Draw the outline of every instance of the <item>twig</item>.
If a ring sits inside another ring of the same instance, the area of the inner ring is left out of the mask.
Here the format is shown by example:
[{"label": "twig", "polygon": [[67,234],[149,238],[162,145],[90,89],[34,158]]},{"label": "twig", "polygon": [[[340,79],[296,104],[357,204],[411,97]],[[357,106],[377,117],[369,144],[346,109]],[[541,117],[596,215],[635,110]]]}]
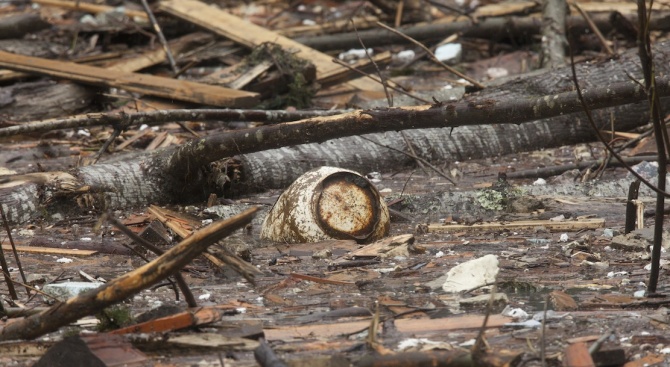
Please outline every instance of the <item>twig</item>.
[{"label": "twig", "polygon": [[[136,243],[152,252],[158,256],[162,256],[165,252],[139,236],[133,232],[126,226],[113,216],[112,213],[107,213],[107,220],[118,229]],[[198,307],[197,303],[184,278],[178,271],[174,275],[176,281],[189,307]]]},{"label": "twig", "polygon": [[[670,144],[665,126],[662,122],[660,100],[656,88],[656,82],[649,30],[649,20],[653,6],[653,0],[650,1],[649,12],[647,14],[645,0],[637,0],[639,27],[638,39],[639,55],[644,76],[645,83],[655,135],[658,158],[658,167],[657,186],[659,191],[665,192],[668,156],[668,151]],[[647,290],[648,295],[656,294],[660,270],[660,261],[663,238],[664,204],[665,196],[657,195],[654,231],[654,237],[651,260],[651,268]]]},{"label": "twig", "polygon": [[[25,287],[28,292],[29,296],[30,294],[30,290],[34,291],[36,294],[40,294],[44,296],[45,297],[50,298],[58,302],[60,302],[60,300],[52,295],[51,295],[40,290],[30,286],[24,282],[17,281],[15,280],[11,280],[11,282],[22,286]],[[4,275],[6,276],[10,275],[3,271]]]},{"label": "twig", "polygon": [[546,323],[548,307],[549,299],[549,294],[545,298],[543,313],[540,345],[541,347],[540,352],[540,356],[542,367],[547,367],[546,354]]},{"label": "twig", "polygon": [[166,54],[166,56],[175,75],[179,75],[179,70],[176,64],[176,62],[173,56],[168,43],[147,1],[148,0],[141,0],[142,5],[151,23],[153,28],[156,33],[163,48]]},{"label": "twig", "polygon": [[398,35],[410,41],[420,47],[427,52],[431,59],[446,70],[459,77],[467,81],[479,89],[483,89],[486,87],[477,81],[460,72],[438,60],[436,56],[425,46],[421,43],[407,36],[401,32],[394,29],[380,22],[375,23],[381,27]]},{"label": "twig", "polygon": [[[358,37],[359,42],[365,53],[369,61],[372,63],[376,70],[378,77],[379,77],[386,96],[387,97],[388,107],[393,107],[393,99],[391,95],[388,90],[388,84],[386,79],[381,72],[378,65],[371,56],[368,51],[364,43],[360,37]],[[358,36],[358,30],[352,19],[351,23],[354,28],[354,30]]]},{"label": "twig", "polygon": [[[7,218],[2,205],[0,205],[0,213],[2,217],[3,223],[15,258],[16,263],[20,273],[23,283],[27,283],[26,277],[23,270],[18,252],[17,252],[15,244],[12,237],[11,232]],[[26,285],[26,290],[28,294],[30,294],[29,287],[28,289]]]},{"label": "twig", "polygon": [[577,1],[573,1],[572,4],[578,11],[585,20],[591,30],[596,36],[601,44],[606,53],[610,56],[614,55],[614,52],[608,44],[606,40],[602,34],[589,15],[582,8]]},{"label": "twig", "polygon": [[94,155],[90,164],[94,164],[98,162],[104,152],[106,152],[109,147],[114,140],[119,136],[122,130],[121,128],[117,127],[115,127],[112,132],[110,136],[105,142],[96,154]]},{"label": "twig", "polygon": [[154,126],[170,122],[187,121],[251,121],[269,123],[277,123],[293,121],[314,117],[335,115],[350,112],[350,110],[308,111],[258,110],[224,109],[176,109],[131,113],[118,112],[110,113],[94,113],[59,119],[54,119],[25,123],[0,129],[0,137],[11,136],[21,134],[45,132],[57,129],[78,128],[111,125],[129,126],[143,124]]},{"label": "twig", "polygon": [[426,160],[422,158],[399,149],[386,145],[380,143],[368,138],[363,136],[358,136],[361,138],[368,141],[372,142],[372,143],[403,154],[425,164],[427,166],[436,172],[436,173],[444,178],[454,185],[456,185],[456,183],[439,169],[431,164]]},{"label": "twig", "polygon": [[597,126],[594,120],[590,109],[587,105],[577,78],[576,69],[574,59],[574,55],[572,51],[572,47],[569,47],[570,51],[570,54],[572,77],[576,89],[578,100],[582,107],[587,117],[587,120],[591,126],[599,140],[606,148],[612,156],[616,158],[628,171],[645,185],[655,192],[666,197],[670,197],[670,194],[665,192],[654,185],[630,167],[620,155],[609,145]]},{"label": "twig", "polygon": [[250,223],[259,208],[255,207],[228,219],[217,222],[194,233],[189,237],[170,249],[153,261],[118,277],[106,283],[98,288],[71,298],[66,302],[51,307],[46,311],[5,325],[0,330],[0,340],[30,339],[38,337],[61,327],[84,316],[90,315],[119,302],[161,281],[185,266],[210,246],[239,229]]},{"label": "twig", "polygon": [[[336,63],[360,74],[372,80],[381,84],[382,82],[381,80],[377,79],[373,76],[358,69],[349,65],[346,63],[338,59],[332,59],[332,61]],[[388,85],[388,88],[421,102],[426,104],[430,104],[431,102],[427,100],[417,96],[411,94],[391,85]]]},{"label": "twig", "polygon": [[18,296],[14,287],[13,282],[9,273],[9,268],[5,258],[4,253],[1,245],[0,248],[0,263],[5,280],[12,300],[18,300]]},{"label": "twig", "polygon": [[483,322],[480,328],[475,342],[472,348],[471,353],[473,360],[477,360],[479,356],[484,355],[487,344],[485,337],[486,327],[489,318],[492,311],[493,302],[496,292],[497,286],[493,285],[489,299],[487,303],[487,307]]}]

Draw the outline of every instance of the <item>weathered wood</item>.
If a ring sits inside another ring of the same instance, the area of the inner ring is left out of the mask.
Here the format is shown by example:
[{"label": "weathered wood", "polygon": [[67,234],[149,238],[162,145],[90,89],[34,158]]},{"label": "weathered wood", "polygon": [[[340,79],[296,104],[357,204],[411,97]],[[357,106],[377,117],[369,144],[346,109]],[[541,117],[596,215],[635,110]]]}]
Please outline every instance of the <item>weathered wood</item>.
[{"label": "weathered wood", "polygon": [[[161,9],[173,15],[208,29],[220,35],[230,39],[247,47],[252,48],[266,42],[276,43],[289,51],[298,51],[297,56],[313,63],[317,69],[317,79],[320,80],[326,76],[332,77],[333,73],[351,74],[349,70],[332,62],[331,57],[269,30],[251,23],[217,8],[195,0],[169,0],[160,2]],[[380,84],[364,79],[348,81],[348,84],[358,89],[367,90],[380,90]]]},{"label": "weathered wood", "polygon": [[[78,168],[75,172],[79,183],[73,186],[88,188],[110,208],[135,206],[150,202],[169,202],[201,199],[208,189],[208,183],[216,182],[224,172],[213,172],[212,181],[201,175],[200,167],[213,161],[237,155],[242,179],[234,183],[233,189],[245,192],[285,187],[302,174],[315,166],[330,165],[366,172],[412,164],[412,160],[401,154],[354,135],[387,132],[367,137],[384,145],[402,147],[408,143],[393,130],[403,130],[419,156],[438,161],[478,158],[587,141],[593,138],[593,130],[583,117],[583,108],[573,92],[555,93],[572,89],[569,70],[560,69],[540,76],[518,80],[465,97],[462,101],[426,106],[360,111],[338,116],[312,119],[253,129],[231,131],[194,140],[176,148],[112,164],[100,164]],[[615,62],[596,63],[578,66],[578,72],[588,105],[594,112],[596,123],[610,127],[612,113],[615,117],[614,130],[626,130],[648,122],[648,107],[640,84],[628,78],[638,70],[637,54],[628,51]],[[12,221],[20,222],[33,216],[40,204],[34,187],[0,185],[0,199]],[[666,74],[670,68],[670,43],[661,43],[655,48],[658,74]],[[658,78],[657,93],[670,96],[670,78]],[[80,195],[69,188],[71,195]],[[290,148],[273,148],[296,145]],[[326,142],[328,144],[304,144]]]},{"label": "weathered wood", "polygon": [[[98,5],[81,1],[57,0],[31,0],[32,3],[39,4],[43,6],[49,6],[95,14],[115,11],[115,7],[103,5]],[[148,20],[146,13],[138,10],[124,9],[123,12],[126,16],[133,18],[138,18],[145,21]]]},{"label": "weathered wood", "polygon": [[[98,251],[90,250],[64,249],[44,247],[30,246],[16,246],[16,251],[20,252],[42,254],[62,255],[75,256],[86,257],[91,256],[98,253]],[[10,251],[12,250],[11,246],[6,245],[2,245],[2,249],[5,251]]]},{"label": "weathered wood", "polygon": [[98,288],[74,297],[63,303],[56,304],[47,311],[8,324],[0,329],[0,340],[31,339],[56,330],[60,327],[87,315],[91,315],[132,295],[166,278],[186,265],[210,246],[228,235],[250,223],[258,208],[252,208],[236,216],[215,223],[195,233],[154,260],[132,271],[112,280]]},{"label": "weathered wood", "polygon": [[[542,24],[542,18],[535,16],[518,17],[501,17],[482,19],[475,23],[470,20],[460,19],[439,21],[428,24],[421,24],[398,28],[403,33],[417,40],[424,42],[438,41],[456,33],[465,38],[480,38],[497,40],[512,39],[516,41],[533,39],[533,36],[539,34]],[[368,47],[407,43],[407,40],[384,29],[372,29],[363,31],[317,36],[304,36],[296,38],[295,40],[312,48],[323,51],[346,49],[360,46],[360,39]],[[650,26],[652,30],[668,30],[670,26],[668,11],[654,11],[652,15]],[[575,34],[582,33],[589,28],[586,22],[581,16],[569,16],[567,21],[570,32]],[[604,33],[611,31],[613,27],[608,14],[594,14],[592,18],[600,30]],[[635,16],[627,14],[624,16],[636,22]],[[593,3],[583,3],[584,7]]]},{"label": "weathered wood", "polygon": [[604,227],[605,220],[601,218],[585,219],[574,221],[569,220],[563,221],[539,220],[528,220],[508,222],[500,222],[476,223],[471,225],[457,224],[428,224],[428,232],[449,232],[472,231],[480,231],[482,232],[500,230],[515,230],[532,229],[542,227],[552,231],[574,231],[584,229],[595,229]]},{"label": "weathered wood", "polygon": [[178,80],[150,75],[123,72],[68,62],[58,61],[19,55],[0,51],[0,66],[12,70],[72,80],[91,85],[122,88],[128,91],[201,104],[229,107],[249,107],[259,103],[258,95],[255,93],[240,91],[183,80]]}]

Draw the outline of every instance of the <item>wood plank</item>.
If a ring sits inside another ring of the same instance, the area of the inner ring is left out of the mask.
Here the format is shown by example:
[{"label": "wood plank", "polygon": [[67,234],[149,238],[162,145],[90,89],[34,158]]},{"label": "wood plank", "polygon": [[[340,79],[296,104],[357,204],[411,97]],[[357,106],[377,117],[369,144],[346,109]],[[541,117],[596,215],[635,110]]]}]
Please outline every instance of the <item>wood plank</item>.
[{"label": "wood plank", "polygon": [[428,225],[428,232],[447,232],[470,231],[485,231],[506,229],[510,230],[533,229],[541,226],[553,231],[568,231],[586,229],[594,229],[604,227],[605,221],[603,218],[593,218],[589,219],[573,220],[562,221],[540,220],[526,220],[510,222],[497,222],[477,223],[472,225],[458,224],[440,224],[436,223]]},{"label": "wood plank", "polygon": [[[264,329],[264,333],[267,340],[282,340],[300,338],[313,338],[316,336],[323,338],[335,337],[340,335],[356,333],[369,327],[371,320],[357,321],[328,324],[301,325],[299,326],[291,325]],[[393,321],[398,332],[409,334],[423,334],[433,332],[467,329],[477,329],[481,327],[484,319],[483,315],[468,315],[437,319],[400,319]],[[492,328],[500,327],[507,323],[512,322],[511,318],[500,315],[491,315],[488,320],[487,327]]]},{"label": "wood plank", "polygon": [[[49,6],[85,12],[95,14],[115,11],[115,7],[103,5],[98,5],[84,2],[79,0],[75,1],[63,0],[32,0],[32,4],[38,4],[44,6]],[[125,9],[123,11],[125,15],[131,18],[138,18],[146,22],[149,19],[144,11]]]},{"label": "wood plank", "polygon": [[[351,72],[346,68],[332,62],[332,57],[279,34],[256,25],[217,8],[195,0],[169,0],[160,2],[160,9],[178,17],[230,39],[247,47],[252,48],[266,42],[271,42],[281,46],[286,50],[297,51],[297,56],[313,63],[317,69],[317,77],[319,81],[327,75],[331,76],[340,72],[346,74]],[[381,86],[375,82],[361,78],[361,79],[350,81],[346,84],[361,90],[381,90]]]},{"label": "wood plank", "polygon": [[566,347],[563,359],[563,367],[595,367],[595,363],[592,359],[587,346],[586,343],[581,342],[579,343],[571,344]]},{"label": "wood plank", "polygon": [[178,80],[157,76],[135,73],[129,73],[73,63],[20,55],[0,51],[0,67],[12,70],[72,80],[86,84],[98,86],[114,87],[137,93],[202,104],[225,107],[246,108],[256,105],[259,101],[258,94],[183,80]]},{"label": "wood plank", "polygon": [[[84,257],[91,256],[98,253],[98,251],[88,250],[65,249],[34,246],[16,246],[17,253],[18,252],[32,253],[39,254],[66,255],[71,256],[77,256]],[[12,247],[9,245],[2,245],[3,251],[12,251]]]}]

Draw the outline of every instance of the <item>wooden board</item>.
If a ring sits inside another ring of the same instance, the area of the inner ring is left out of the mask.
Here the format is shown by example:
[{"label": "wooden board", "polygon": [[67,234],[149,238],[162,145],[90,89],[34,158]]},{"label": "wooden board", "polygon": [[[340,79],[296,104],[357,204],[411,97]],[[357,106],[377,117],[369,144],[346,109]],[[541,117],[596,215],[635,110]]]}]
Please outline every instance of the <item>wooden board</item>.
[{"label": "wooden board", "polygon": [[0,51],[0,67],[12,70],[77,81],[86,84],[98,86],[114,87],[137,93],[202,104],[225,107],[242,108],[252,107],[259,102],[258,94],[183,80],[178,80],[150,75],[112,70],[73,63],[20,55]]},{"label": "wooden board", "polygon": [[[88,250],[65,249],[33,246],[16,246],[17,252],[33,253],[40,254],[64,255],[73,256],[80,256],[84,257],[91,256],[98,253],[98,251]],[[2,250],[5,252],[11,252],[13,248],[9,245],[2,245]]]},{"label": "wooden board", "polygon": [[603,218],[559,221],[543,220],[526,220],[510,222],[497,222],[477,223],[472,225],[458,224],[428,224],[428,232],[448,232],[471,231],[511,230],[534,229],[532,228],[543,227],[552,231],[569,231],[585,229],[594,229],[604,227],[605,221]]},{"label": "wooden board", "polygon": [[[68,9],[90,13],[94,14],[110,12],[115,10],[115,7],[103,5],[98,5],[85,2],[79,0],[75,1],[65,0],[32,0],[32,3],[44,6],[51,6],[64,9]],[[126,16],[133,18],[139,18],[144,21],[148,21],[148,18],[145,12],[136,10],[124,9],[123,11]]]},{"label": "wooden board", "polygon": [[[272,329],[264,329],[264,333],[267,340],[284,340],[294,338],[313,338],[317,335],[319,339],[354,333],[361,331],[369,327],[371,320],[347,322],[328,324],[302,325],[298,326],[283,326]],[[467,329],[477,329],[481,327],[484,319],[483,315],[467,315],[454,317],[437,319],[399,319],[394,321],[397,331],[403,333],[421,335],[432,332]],[[512,322],[511,318],[498,315],[491,315],[488,320],[487,327],[492,328],[500,327],[507,323]]]},{"label": "wooden board", "polygon": [[[244,20],[220,9],[196,0],[167,0],[160,3],[161,10],[230,39],[244,46],[251,48],[266,42],[276,43],[289,51],[297,51],[297,56],[313,63],[317,69],[317,81],[325,77],[333,78],[333,74],[351,72],[346,68],[331,61],[332,57],[267,29]],[[347,84],[361,90],[382,90],[381,86],[374,81],[362,79],[349,81]]]}]

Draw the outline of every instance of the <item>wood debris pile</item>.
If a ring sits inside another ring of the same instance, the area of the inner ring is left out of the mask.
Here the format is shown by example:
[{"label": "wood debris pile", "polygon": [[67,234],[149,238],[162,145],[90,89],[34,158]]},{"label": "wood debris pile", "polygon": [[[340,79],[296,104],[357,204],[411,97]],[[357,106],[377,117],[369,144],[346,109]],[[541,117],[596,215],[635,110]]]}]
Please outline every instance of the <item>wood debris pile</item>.
[{"label": "wood debris pile", "polygon": [[[476,365],[496,367],[529,365],[600,366],[662,365],[670,347],[664,298],[643,298],[651,230],[645,228],[647,190],[626,198],[630,178],[607,168],[610,157],[597,144],[575,87],[576,80],[599,129],[642,173],[658,153],[648,130],[649,112],[636,43],[640,32],[636,4],[630,2],[401,0],[339,1],[203,1],[199,0],[121,1],[27,0],[0,4],[0,206],[3,226],[0,262],[5,282],[0,285],[0,365],[88,365],[365,366]],[[346,238],[293,245],[259,240],[260,224],[281,190],[305,172],[324,165],[358,171],[374,184],[391,212],[391,236],[371,243]],[[659,96],[670,97],[670,2],[655,2],[649,18]],[[620,181],[594,184],[586,182],[609,174]]]}]

